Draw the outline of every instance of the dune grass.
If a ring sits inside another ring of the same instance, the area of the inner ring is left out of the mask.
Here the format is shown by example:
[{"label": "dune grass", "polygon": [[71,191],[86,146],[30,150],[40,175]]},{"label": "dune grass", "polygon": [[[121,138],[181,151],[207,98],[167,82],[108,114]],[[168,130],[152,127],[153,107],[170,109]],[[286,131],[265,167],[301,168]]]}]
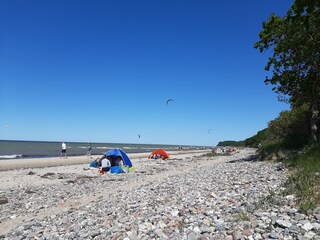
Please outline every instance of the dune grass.
[{"label": "dune grass", "polygon": [[318,146],[317,148],[313,148],[303,153],[299,154],[294,157],[289,158],[283,161],[283,162],[288,168],[292,170],[292,173],[289,177],[285,185],[287,189],[286,192],[288,194],[295,194],[298,200],[299,208],[300,212],[306,212],[320,205],[320,149]]}]

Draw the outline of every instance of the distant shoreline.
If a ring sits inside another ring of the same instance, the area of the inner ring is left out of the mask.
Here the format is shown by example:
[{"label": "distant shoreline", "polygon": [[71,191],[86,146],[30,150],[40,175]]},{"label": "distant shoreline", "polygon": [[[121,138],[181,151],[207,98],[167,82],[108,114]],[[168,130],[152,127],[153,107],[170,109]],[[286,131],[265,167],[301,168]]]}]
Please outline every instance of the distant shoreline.
[{"label": "distant shoreline", "polygon": [[[19,169],[36,168],[49,167],[69,165],[86,164],[90,162],[96,158],[102,156],[102,154],[98,155],[92,155],[92,158],[88,158],[86,155],[78,156],[69,156],[65,159],[66,158],[54,157],[35,158],[31,158],[23,159],[25,158],[18,159],[14,159],[0,160],[0,171]],[[185,150],[187,151],[181,150],[183,151],[167,151],[170,156],[170,158],[174,158],[175,155],[198,153],[204,152],[204,154],[211,151],[207,150]],[[143,153],[128,153],[129,159],[143,159],[147,158],[150,154],[148,151]]]},{"label": "distant shoreline", "polygon": [[[12,159],[13,160],[20,160],[24,159],[29,160],[35,158],[47,158],[60,157],[61,147],[61,142],[30,141],[26,141],[0,140],[0,161]],[[167,151],[178,151],[181,147],[185,150],[194,150],[203,149],[205,148],[200,146],[172,145],[164,145],[142,144],[116,143],[90,143],[92,149],[91,154],[94,155],[100,155],[106,152],[111,149],[118,148],[122,149],[125,153],[150,153],[157,149],[161,148]],[[74,157],[80,157],[86,155],[89,143],[82,142],[66,142],[67,146],[67,155]]]}]

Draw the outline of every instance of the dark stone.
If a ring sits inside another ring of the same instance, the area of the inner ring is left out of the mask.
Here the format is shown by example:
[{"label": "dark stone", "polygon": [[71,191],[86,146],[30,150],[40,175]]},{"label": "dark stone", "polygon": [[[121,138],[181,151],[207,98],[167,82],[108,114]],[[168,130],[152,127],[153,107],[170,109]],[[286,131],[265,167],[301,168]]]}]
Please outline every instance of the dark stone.
[{"label": "dark stone", "polygon": [[1,196],[0,197],[0,204],[7,204],[9,202],[7,197]]}]

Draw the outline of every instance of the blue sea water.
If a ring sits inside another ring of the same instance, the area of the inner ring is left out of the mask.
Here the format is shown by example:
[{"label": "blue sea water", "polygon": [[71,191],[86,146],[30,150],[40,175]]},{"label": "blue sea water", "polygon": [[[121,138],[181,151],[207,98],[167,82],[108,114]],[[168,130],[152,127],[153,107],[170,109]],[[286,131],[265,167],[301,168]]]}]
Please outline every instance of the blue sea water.
[{"label": "blue sea water", "polygon": [[[22,141],[0,140],[0,160],[11,159],[40,158],[38,157],[53,157],[60,156],[61,150],[61,142],[33,141]],[[122,149],[125,153],[136,153],[151,152],[156,149],[161,148],[165,149],[167,151],[178,150],[180,146],[172,145],[144,144],[116,143],[91,143],[92,149],[92,155],[98,155],[103,154],[109,150],[114,148],[118,148]],[[87,151],[88,143],[80,142],[66,142],[67,146],[67,156],[76,156],[85,155]],[[181,146],[186,150],[200,149],[202,147],[196,146]]]}]

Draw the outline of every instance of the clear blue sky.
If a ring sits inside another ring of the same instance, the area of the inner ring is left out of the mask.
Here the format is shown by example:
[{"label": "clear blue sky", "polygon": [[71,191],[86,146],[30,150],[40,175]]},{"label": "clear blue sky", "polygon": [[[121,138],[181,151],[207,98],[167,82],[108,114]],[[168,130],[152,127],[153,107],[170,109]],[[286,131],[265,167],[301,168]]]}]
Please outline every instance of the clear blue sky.
[{"label": "clear blue sky", "polygon": [[[262,21],[267,20],[271,13],[284,16],[294,0],[230,0],[143,0],[139,1],[125,0],[45,0],[1,0],[0,8],[0,139],[13,140],[34,140],[67,141],[205,145],[212,146],[223,140],[243,140],[266,128],[268,122],[290,107],[278,101],[270,86],[263,84],[267,73],[264,69],[268,54],[262,54],[253,47],[262,28]],[[166,101],[171,98],[175,100],[166,105]]]}]

